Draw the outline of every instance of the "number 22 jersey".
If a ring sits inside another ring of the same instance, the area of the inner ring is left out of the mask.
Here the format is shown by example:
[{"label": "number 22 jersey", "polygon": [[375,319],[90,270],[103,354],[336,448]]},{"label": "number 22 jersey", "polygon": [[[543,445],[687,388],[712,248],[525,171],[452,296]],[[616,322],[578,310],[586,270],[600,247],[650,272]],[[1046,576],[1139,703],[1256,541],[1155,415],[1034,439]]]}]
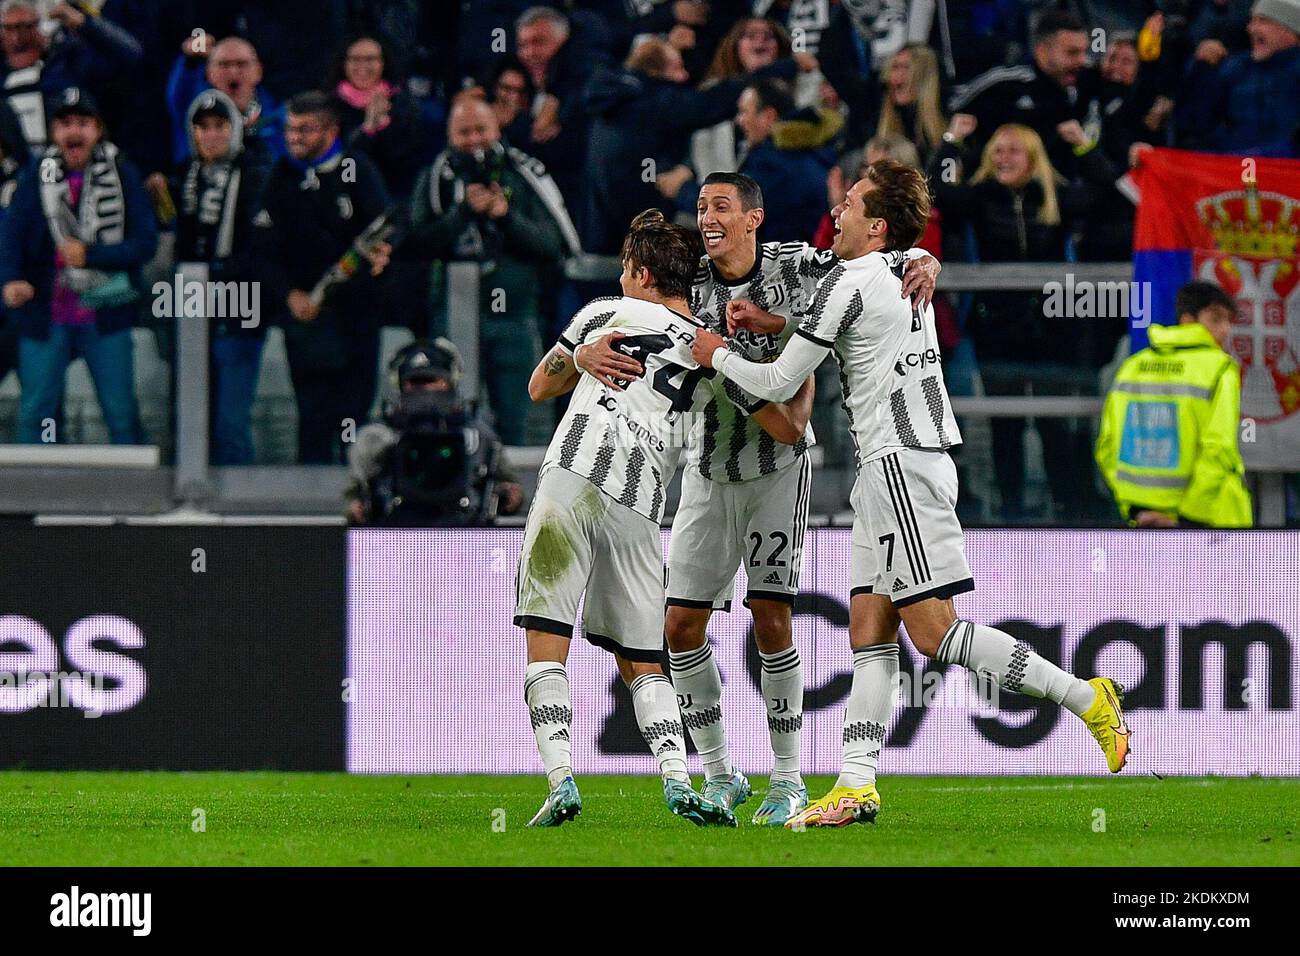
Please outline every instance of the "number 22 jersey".
[{"label": "number 22 jersey", "polygon": [[594,300],[576,314],[558,340],[557,347],[572,356],[576,348],[617,330],[625,336],[614,347],[639,361],[645,370],[641,378],[628,382],[624,391],[613,391],[585,372],[581,374],[567,410],[547,450],[540,473],[557,466],[583,477],[617,502],[658,523],[670,481],[689,433],[691,412],[714,396],[708,382],[715,372],[699,367],[690,350],[700,323],[657,303],[629,297],[607,297]]}]

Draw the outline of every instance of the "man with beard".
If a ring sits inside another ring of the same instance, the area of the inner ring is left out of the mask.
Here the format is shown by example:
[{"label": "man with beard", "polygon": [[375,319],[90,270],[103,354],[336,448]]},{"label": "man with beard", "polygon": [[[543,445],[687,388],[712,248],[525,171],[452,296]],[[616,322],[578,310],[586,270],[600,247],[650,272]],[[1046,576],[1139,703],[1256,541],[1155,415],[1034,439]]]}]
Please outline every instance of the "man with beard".
[{"label": "man with beard", "polygon": [[323,300],[310,294],[322,276],[337,263],[369,225],[388,210],[389,198],[380,174],[364,153],[344,150],[333,99],[321,91],[295,95],[288,103],[285,130],[287,153],[273,168],[260,213],[254,218],[255,254],[264,279],[262,290],[265,307],[286,307],[290,315],[284,322],[286,349],[299,412],[298,457],[302,464],[331,464],[341,462],[343,432],[364,422],[373,400],[378,373],[379,330],[373,308],[374,286],[371,280],[386,268],[391,249],[386,242],[365,253],[370,265],[369,274],[360,269],[348,282],[335,286]]},{"label": "man with beard", "polygon": [[[719,376],[711,380],[713,395],[695,418],[668,557],[666,636],[673,679],[685,722],[705,766],[703,796],[732,810],[748,798],[751,785],[731,764],[721,714],[722,679],[705,632],[713,609],[729,610],[737,565],[744,565],[748,581],[745,604],[753,615],[774,765],[768,794],[753,817],[754,824],[780,826],[803,808],[808,798],[800,772],[803,687],[802,663],[792,635],[792,610],[798,592],[811,486],[811,464],[806,450],[815,440],[808,424],[814,385],[808,375],[790,402],[789,436],[758,423],[773,407]],[[764,196],[757,182],[742,173],[712,173],[706,177],[697,201],[697,223],[705,248],[691,291],[691,315],[712,332],[733,332],[727,347],[754,361],[776,360],[810,306],[817,282],[837,265],[835,255],[798,242],[758,244],[756,237],[765,215]],[[577,353],[576,365],[614,390],[642,374],[642,366],[620,351],[620,333],[614,332]],[[917,250],[899,292],[930,301],[938,268],[937,260]]]},{"label": "man with beard", "polygon": [[106,139],[98,108],[88,94],[71,87],[64,91],[52,115],[53,144],[23,172],[0,232],[0,279],[4,304],[20,333],[19,351],[22,385],[18,441],[30,443],[56,441],[53,426],[62,394],[67,365],[78,355],[86,360],[113,443],[136,444],[140,438],[133,374],[131,327],[141,286],[140,269],[155,253],[157,237],[156,219],[135,167]]}]

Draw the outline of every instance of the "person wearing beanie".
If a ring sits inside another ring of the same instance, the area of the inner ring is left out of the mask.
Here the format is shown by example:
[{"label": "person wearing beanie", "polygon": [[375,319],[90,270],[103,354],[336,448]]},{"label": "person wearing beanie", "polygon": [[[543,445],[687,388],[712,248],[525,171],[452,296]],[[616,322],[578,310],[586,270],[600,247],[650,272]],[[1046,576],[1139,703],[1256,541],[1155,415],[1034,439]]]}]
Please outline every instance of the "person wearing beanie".
[{"label": "person wearing beanie", "polygon": [[1187,80],[1186,91],[1177,111],[1180,147],[1247,156],[1300,157],[1297,137],[1300,127],[1300,19],[1300,0],[1256,0],[1247,27],[1250,51],[1230,56],[1221,42],[1207,39],[1198,46]]}]

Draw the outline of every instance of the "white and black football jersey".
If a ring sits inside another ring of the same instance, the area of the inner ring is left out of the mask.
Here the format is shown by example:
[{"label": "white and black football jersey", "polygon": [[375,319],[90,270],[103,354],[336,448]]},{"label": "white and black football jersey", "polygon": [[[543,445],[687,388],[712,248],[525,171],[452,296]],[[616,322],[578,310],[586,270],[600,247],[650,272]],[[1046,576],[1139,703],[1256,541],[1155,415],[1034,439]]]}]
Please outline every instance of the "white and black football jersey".
[{"label": "white and black football jersey", "polygon": [[714,395],[709,383],[715,372],[698,366],[690,352],[698,322],[658,304],[625,296],[595,299],[577,313],[559,338],[558,347],[571,355],[576,348],[613,331],[624,333],[616,348],[643,364],[644,376],[628,383],[624,391],[615,391],[583,372],[545,456],[541,472],[558,466],[585,478],[611,498],[657,523],[661,515],[667,486],[677,466],[691,426],[692,415]]},{"label": "white and black football jersey", "polygon": [[840,373],[844,407],[850,422],[860,466],[898,448],[947,449],[962,443],[944,381],[932,306],[920,308],[901,296],[901,280],[909,253],[897,252],[874,252],[852,260],[838,260],[820,282],[797,333],[819,346],[833,349]]},{"label": "white and black football jersey", "polygon": [[[692,312],[697,321],[711,330],[726,336],[726,304],[734,299],[744,299],[788,320],[784,334],[756,334],[743,329],[727,340],[729,349],[754,362],[770,362],[778,356],[803,317],[819,279],[827,273],[836,260],[833,254],[801,242],[781,243],[762,243],[753,269],[747,276],[730,283],[722,278],[707,256],[702,257],[691,293]],[[748,416],[766,403],[720,375],[711,381],[714,394],[695,423],[688,448],[688,467],[697,469],[706,479],[728,482],[746,481],[775,472],[805,453],[816,440],[810,424],[802,440],[794,445],[779,443]]]}]

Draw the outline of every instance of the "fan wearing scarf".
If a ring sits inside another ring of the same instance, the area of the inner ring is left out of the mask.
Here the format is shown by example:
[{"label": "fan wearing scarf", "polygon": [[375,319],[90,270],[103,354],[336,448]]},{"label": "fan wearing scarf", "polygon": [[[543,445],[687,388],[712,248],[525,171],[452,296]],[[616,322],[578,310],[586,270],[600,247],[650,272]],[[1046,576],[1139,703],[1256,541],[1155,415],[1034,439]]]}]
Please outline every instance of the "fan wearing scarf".
[{"label": "fan wearing scarf", "polygon": [[78,355],[87,362],[112,443],[139,443],[140,434],[134,384],[131,329],[142,284],[139,270],[152,257],[157,245],[156,219],[136,168],[104,136],[104,127],[96,104],[87,93],[71,87],[63,91],[51,114],[52,145],[28,164],[19,181],[0,230],[0,285],[6,310],[19,329],[20,376],[23,384],[17,440],[27,443],[46,442],[62,396],[66,367]]},{"label": "fan wearing scarf", "polygon": [[[170,184],[170,194],[177,197],[176,262],[206,262],[210,283],[251,283],[257,278],[252,240],[254,222],[270,170],[269,163],[243,149],[245,128],[239,109],[229,97],[217,90],[205,90],[195,98],[186,115],[192,157]],[[270,309],[268,302],[263,314],[216,316],[212,318],[211,337],[213,465],[252,464],[251,411]]]},{"label": "fan wearing scarf", "polygon": [[420,177],[410,199],[411,225],[406,244],[413,254],[432,260],[432,327],[437,334],[446,334],[445,261],[474,260],[483,264],[480,285],[480,369],[500,437],[506,445],[527,445],[528,381],[541,354],[538,288],[545,272],[556,269],[563,258],[580,252],[577,235],[558,189],[541,162],[503,143],[495,111],[482,99],[464,93],[454,102],[448,125],[449,146]]}]

